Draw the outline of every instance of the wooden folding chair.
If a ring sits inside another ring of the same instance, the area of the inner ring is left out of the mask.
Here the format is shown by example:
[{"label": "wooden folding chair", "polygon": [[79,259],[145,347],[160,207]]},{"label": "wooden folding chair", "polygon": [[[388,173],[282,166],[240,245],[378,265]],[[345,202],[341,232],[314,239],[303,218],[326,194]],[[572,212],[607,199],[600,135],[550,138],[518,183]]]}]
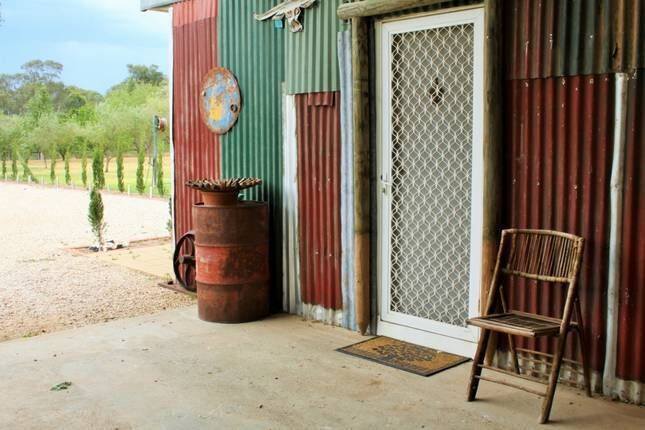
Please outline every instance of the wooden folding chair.
[{"label": "wooden folding chair", "polygon": [[[503,231],[485,312],[481,317],[468,319],[467,323],[481,328],[480,338],[473,363],[468,389],[468,402],[475,399],[480,380],[498,383],[523,390],[544,397],[540,419],[540,424],[548,421],[558,379],[567,336],[570,330],[576,331],[580,346],[586,394],[591,396],[589,367],[585,357],[584,332],[581,309],[577,289],[577,281],[583,250],[583,238],[560,232],[545,230],[509,229]],[[551,287],[559,287],[566,288],[566,299],[561,318],[556,318],[508,309],[503,292],[503,281],[513,277],[540,281]],[[557,337],[558,339],[548,379],[548,383],[540,379],[520,373],[517,353],[512,336],[521,336],[531,338],[546,336]],[[486,365],[484,361],[491,331],[507,334],[514,372]],[[542,391],[487,376],[482,376],[482,369],[485,369],[547,385],[546,391]]]}]

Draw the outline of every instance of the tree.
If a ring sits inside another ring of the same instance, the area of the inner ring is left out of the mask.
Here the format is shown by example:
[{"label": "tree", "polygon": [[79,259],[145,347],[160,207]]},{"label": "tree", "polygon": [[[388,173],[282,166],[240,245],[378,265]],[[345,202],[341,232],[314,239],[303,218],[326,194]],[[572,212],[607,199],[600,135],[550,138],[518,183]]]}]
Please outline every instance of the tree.
[{"label": "tree", "polygon": [[117,154],[116,162],[117,164],[117,183],[118,189],[121,193],[125,191],[124,178],[124,171],[123,152],[121,149]]},{"label": "tree", "polygon": [[50,60],[31,60],[21,66],[23,78],[26,82],[30,82],[45,83],[59,81],[63,68],[63,64]]},{"label": "tree", "polygon": [[104,157],[102,148],[100,145],[95,148],[94,153],[92,165],[93,177],[93,188],[103,189],[105,185],[105,176],[103,170],[103,161]]},{"label": "tree", "polygon": [[18,172],[18,164],[20,163],[23,170],[22,177],[25,181],[33,177],[32,173],[27,163],[29,150],[25,148],[25,121],[19,117],[15,116],[9,117],[2,117],[0,123],[0,157],[6,166],[6,158],[11,157],[11,179],[17,179],[19,175]]},{"label": "tree", "polygon": [[61,109],[66,119],[73,121],[82,126],[83,126],[96,121],[96,106],[103,98],[99,93],[82,89],[77,87],[71,86],[67,88],[67,94],[62,104]]},{"label": "tree", "polygon": [[81,179],[84,187],[87,187],[87,146],[85,142],[82,143],[81,154]]},{"label": "tree", "polygon": [[12,115],[20,113],[22,109],[20,102],[16,96],[16,89],[19,84],[16,75],[6,74],[0,74],[0,113],[7,115]]},{"label": "tree", "polygon": [[139,194],[143,194],[145,191],[144,174],[145,152],[145,147],[140,146],[137,154],[137,159],[136,182],[136,188]]},{"label": "tree", "polygon": [[53,112],[53,103],[50,95],[45,86],[39,86],[32,97],[29,100],[27,104],[27,111],[30,122],[29,126],[33,127],[37,125],[41,117],[49,113]]},{"label": "tree", "polygon": [[56,174],[55,169],[57,156],[56,158],[56,148],[55,144],[52,144],[50,148],[50,180],[52,184],[54,184],[56,180]]},{"label": "tree", "polygon": [[82,112],[86,108],[79,106],[79,97],[85,99],[87,108],[94,107],[102,100],[102,96],[97,92],[83,89],[73,86],[66,86],[60,79],[63,68],[62,64],[49,60],[31,60],[21,66],[21,71],[13,74],[0,74],[0,113],[11,114],[21,114],[27,111],[27,104],[40,88],[45,88],[50,98],[55,111],[66,114],[75,107]]},{"label": "tree", "polygon": [[33,124],[31,120],[26,121],[24,136],[24,151],[26,155],[33,152],[46,154],[54,164],[59,155],[64,160],[70,153],[80,131],[75,123],[63,121],[61,117],[55,113],[45,113],[40,116],[37,123]]},{"label": "tree", "polygon": [[71,178],[69,161],[70,155],[70,150],[68,149],[65,154],[64,160],[65,180],[66,185],[71,185]]},{"label": "tree", "polygon": [[92,231],[96,237],[99,249],[104,250],[104,236],[107,225],[104,221],[104,206],[100,192],[94,187],[90,192],[90,199],[88,211],[88,218]]},{"label": "tree", "polygon": [[157,86],[158,86],[165,82],[166,78],[164,74],[158,70],[158,65],[152,65],[148,66],[144,65],[138,65],[128,64],[127,68],[129,76],[126,80],[130,82],[151,84]]},{"label": "tree", "polygon": [[13,180],[17,179],[18,175],[18,165],[17,167],[18,154],[17,145],[14,144],[12,147],[11,154],[11,179]]},{"label": "tree", "polygon": [[5,178],[7,174],[7,160],[11,159],[16,132],[16,128],[17,118],[15,117],[5,116],[0,114],[0,159],[2,164],[1,173],[3,178]]},{"label": "tree", "polygon": [[160,196],[163,196],[165,193],[165,188],[163,180],[163,151],[158,151],[157,159],[155,160],[156,166],[156,182],[157,190]]}]

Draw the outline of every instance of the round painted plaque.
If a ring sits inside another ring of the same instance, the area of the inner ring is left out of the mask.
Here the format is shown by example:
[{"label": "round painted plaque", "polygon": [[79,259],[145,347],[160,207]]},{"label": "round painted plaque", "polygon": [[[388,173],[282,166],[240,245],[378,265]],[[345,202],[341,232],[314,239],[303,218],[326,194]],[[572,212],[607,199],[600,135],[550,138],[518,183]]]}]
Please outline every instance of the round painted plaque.
[{"label": "round painted plaque", "polygon": [[212,131],[217,134],[224,134],[232,128],[238,118],[241,107],[241,98],[238,84],[234,75],[226,68],[217,67],[210,70],[204,77],[202,81],[200,108],[203,120]]}]

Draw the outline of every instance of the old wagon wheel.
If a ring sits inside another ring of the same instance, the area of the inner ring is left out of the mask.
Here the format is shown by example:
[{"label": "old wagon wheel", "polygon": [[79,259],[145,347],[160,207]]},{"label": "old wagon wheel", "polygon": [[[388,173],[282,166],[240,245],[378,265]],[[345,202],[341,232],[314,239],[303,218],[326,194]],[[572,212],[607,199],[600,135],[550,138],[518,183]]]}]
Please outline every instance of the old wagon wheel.
[{"label": "old wagon wheel", "polygon": [[194,292],[196,291],[196,283],[195,276],[196,272],[195,267],[195,237],[193,231],[189,231],[182,236],[177,243],[173,255],[173,265],[174,273],[178,283],[186,290]]}]

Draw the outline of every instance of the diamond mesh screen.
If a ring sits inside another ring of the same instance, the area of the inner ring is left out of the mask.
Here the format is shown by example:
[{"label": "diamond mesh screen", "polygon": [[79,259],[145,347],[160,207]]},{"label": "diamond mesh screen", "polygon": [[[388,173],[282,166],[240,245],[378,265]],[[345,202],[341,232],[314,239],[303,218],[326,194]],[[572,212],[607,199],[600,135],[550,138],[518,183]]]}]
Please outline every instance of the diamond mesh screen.
[{"label": "diamond mesh screen", "polygon": [[392,173],[390,308],[394,311],[462,327],[468,315],[471,206],[473,55],[474,25],[465,24],[393,35],[391,50]]}]

